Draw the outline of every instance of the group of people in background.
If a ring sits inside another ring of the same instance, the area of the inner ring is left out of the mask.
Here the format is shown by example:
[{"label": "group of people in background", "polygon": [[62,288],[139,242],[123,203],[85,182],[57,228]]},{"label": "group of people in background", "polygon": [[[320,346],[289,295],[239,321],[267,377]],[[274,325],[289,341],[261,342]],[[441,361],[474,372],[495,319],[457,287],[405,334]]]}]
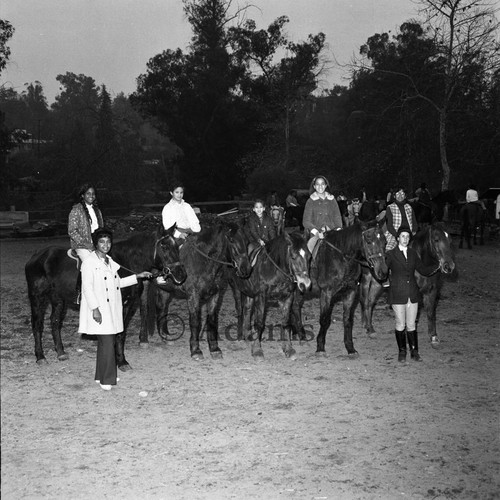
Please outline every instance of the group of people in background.
[{"label": "group of people in background", "polygon": [[[103,390],[109,390],[118,382],[115,358],[115,337],[123,331],[121,288],[136,284],[138,280],[151,278],[151,272],[145,271],[123,278],[118,275],[119,266],[109,254],[114,239],[110,230],[104,227],[104,218],[97,202],[95,187],[85,183],[78,192],[78,202],[73,206],[68,219],[68,231],[71,247],[81,261],[81,269],[77,282],[77,300],[80,308],[79,333],[98,336],[95,378]],[[398,349],[398,361],[406,361],[406,344],[408,343],[412,360],[420,361],[415,323],[418,309],[419,293],[415,277],[415,270],[424,275],[433,274],[438,269],[425,267],[419,257],[409,244],[417,229],[416,218],[404,187],[390,188],[385,200],[380,200],[380,208],[385,209],[387,265],[390,271],[389,284],[389,300],[395,315],[395,332]],[[342,229],[343,221],[338,202],[348,200],[341,190],[335,198],[326,176],[318,175],[311,182],[309,196],[302,210],[298,200],[296,190],[291,190],[285,200],[286,209],[305,232],[308,247],[314,260],[321,241],[329,231]],[[162,224],[166,230],[175,225],[174,237],[180,248],[189,235],[201,231],[200,221],[191,205],[184,200],[184,186],[179,182],[174,182],[170,190],[171,199],[162,209]],[[266,201],[256,199],[245,227],[250,242],[249,249],[265,247],[277,234],[273,220],[266,210],[281,205],[277,191],[272,191]],[[422,183],[415,193],[414,201],[426,204],[430,203],[432,198],[426,184]],[[470,185],[466,193],[466,203],[479,203],[478,193],[474,185]],[[358,200],[362,203],[367,201],[366,188],[362,187]]]}]

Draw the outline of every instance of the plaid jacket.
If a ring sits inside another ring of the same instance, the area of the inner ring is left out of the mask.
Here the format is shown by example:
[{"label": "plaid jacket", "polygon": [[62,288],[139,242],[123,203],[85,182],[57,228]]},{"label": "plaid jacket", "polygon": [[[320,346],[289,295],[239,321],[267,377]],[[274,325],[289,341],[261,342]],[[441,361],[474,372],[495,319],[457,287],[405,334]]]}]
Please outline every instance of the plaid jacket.
[{"label": "plaid jacket", "polygon": [[[385,234],[387,242],[386,247],[386,251],[394,249],[397,245],[396,234],[397,236],[397,231],[402,224],[403,217],[397,203],[392,203],[387,208],[386,219],[387,217],[387,230]],[[404,206],[405,216],[412,234],[416,234],[417,224],[416,219],[412,208],[409,203],[405,203]]]}]

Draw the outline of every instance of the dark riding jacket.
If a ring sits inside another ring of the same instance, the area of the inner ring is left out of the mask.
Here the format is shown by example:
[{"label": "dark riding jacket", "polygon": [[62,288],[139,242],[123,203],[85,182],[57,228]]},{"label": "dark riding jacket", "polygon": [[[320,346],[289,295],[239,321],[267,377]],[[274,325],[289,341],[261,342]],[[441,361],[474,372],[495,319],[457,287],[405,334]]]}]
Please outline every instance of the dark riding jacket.
[{"label": "dark riding jacket", "polygon": [[262,218],[259,218],[255,212],[253,212],[248,219],[245,227],[246,227],[247,236],[251,242],[257,242],[261,239],[266,243],[272,239],[276,238],[276,230],[272,218],[264,212]]},{"label": "dark riding jacket", "polygon": [[415,276],[415,270],[425,276],[429,276],[438,269],[435,264],[427,266],[422,262],[415,250],[410,247],[407,248],[407,258],[405,258],[404,253],[400,250],[399,245],[386,253],[386,260],[390,273],[389,304],[406,304],[409,300],[413,303],[417,303],[420,297],[420,293]]}]

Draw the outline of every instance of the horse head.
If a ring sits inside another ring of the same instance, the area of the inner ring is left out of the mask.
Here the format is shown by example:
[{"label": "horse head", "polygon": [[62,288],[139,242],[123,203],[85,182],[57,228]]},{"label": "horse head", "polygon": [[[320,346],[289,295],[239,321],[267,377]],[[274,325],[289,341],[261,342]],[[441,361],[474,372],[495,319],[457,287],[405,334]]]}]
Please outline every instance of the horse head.
[{"label": "horse head", "polygon": [[162,270],[166,280],[169,276],[177,286],[181,284],[187,279],[187,274],[183,264],[181,264],[179,256],[179,248],[173,236],[175,229],[175,225],[165,231],[161,223],[157,230],[154,251],[154,266]]},{"label": "horse head", "polygon": [[385,254],[386,238],[378,222],[374,227],[370,227],[366,229],[362,226],[362,252],[363,256],[367,262],[369,267],[372,271],[376,279],[382,281],[386,279],[388,273],[388,269],[385,258]]},{"label": "horse head", "polygon": [[230,258],[235,269],[237,276],[244,279],[250,276],[252,269],[251,262],[247,250],[248,243],[247,238],[242,228],[235,224],[231,224],[226,228],[225,235],[228,243],[228,247]]},{"label": "horse head", "polygon": [[428,228],[428,242],[431,254],[434,258],[438,260],[441,271],[446,274],[452,273],[455,268],[455,265],[453,251],[451,247],[451,240],[449,235],[440,224],[434,224]]},{"label": "horse head", "polygon": [[311,287],[311,280],[309,276],[309,263],[311,258],[311,254],[308,249],[306,241],[299,232],[293,232],[288,235],[285,232],[285,237],[288,247],[289,269],[296,282],[300,292],[304,292]]}]

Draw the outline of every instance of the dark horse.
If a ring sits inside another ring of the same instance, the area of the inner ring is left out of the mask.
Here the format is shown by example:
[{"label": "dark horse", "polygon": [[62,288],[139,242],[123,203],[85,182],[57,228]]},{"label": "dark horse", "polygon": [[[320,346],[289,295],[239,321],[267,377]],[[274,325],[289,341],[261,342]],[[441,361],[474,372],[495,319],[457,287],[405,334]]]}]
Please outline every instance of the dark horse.
[{"label": "dark horse", "polygon": [[460,237],[459,248],[463,248],[463,241],[466,241],[468,249],[472,249],[471,238],[474,245],[477,245],[477,232],[479,228],[479,239],[480,245],[484,245],[485,212],[480,204],[472,202],[464,204],[460,211],[461,227],[461,233]]},{"label": "dark horse", "polygon": [[[61,329],[68,307],[77,308],[73,302],[78,272],[76,261],[68,256],[65,248],[50,246],[35,253],[26,264],[25,271],[31,308],[31,321],[35,344],[35,352],[37,363],[46,362],[42,344],[45,313],[50,302],[52,309],[50,318],[53,339],[58,360],[68,360],[61,338]],[[114,243],[111,255],[117,263],[128,268],[136,272],[150,270],[157,274],[158,270],[176,282],[182,282],[187,277],[184,268],[180,263],[178,248],[172,236],[173,228],[165,232],[161,226],[157,231],[148,233],[137,233],[125,241]],[[130,368],[124,355],[125,332],[117,335],[116,348],[116,355],[118,367],[123,370]],[[125,326],[129,322],[137,307],[135,299],[140,293],[124,302]],[[142,284],[132,287],[138,291]]]},{"label": "dark horse", "polygon": [[359,220],[364,221],[371,221],[376,219],[380,212],[379,205],[378,201],[370,199],[363,202],[360,207],[359,212]]},{"label": "dark horse", "polygon": [[[451,240],[440,223],[433,223],[417,233],[410,244],[417,252],[424,264],[429,265],[439,263],[439,271],[431,276],[427,277],[416,273],[417,283],[423,298],[423,304],[427,315],[428,331],[432,345],[436,347],[439,343],[436,331],[436,310],[443,281],[443,274],[451,274],[455,268],[454,256],[451,247]],[[374,337],[375,332],[372,322],[373,310],[376,302],[383,290],[382,286],[370,272],[363,272],[361,284],[361,296],[360,300],[363,323],[370,337]]]},{"label": "dark horse", "polygon": [[[181,248],[180,253],[180,259],[187,271],[188,276],[185,282],[179,287],[160,283],[150,287],[149,296],[151,303],[156,303],[157,323],[158,332],[164,340],[168,340],[168,307],[173,298],[187,298],[191,334],[190,341],[190,349],[192,358],[198,360],[203,358],[203,354],[200,348],[200,335],[202,328],[201,312],[203,304],[207,304],[207,316],[206,323],[208,344],[211,356],[216,359],[222,357],[222,353],[218,345],[218,318],[222,291],[226,290],[227,280],[226,267],[235,268],[236,274],[242,278],[247,278],[252,271],[247,252],[248,241],[242,228],[235,224],[223,224],[219,223],[212,226],[204,227],[201,232],[190,236]],[[147,342],[147,331],[140,341]]]},{"label": "dark horse", "polygon": [[456,195],[453,190],[446,190],[440,192],[431,200],[427,203],[424,203],[417,200],[412,202],[411,203],[419,227],[423,229],[425,225],[429,225],[435,222],[443,221],[446,205],[453,208],[457,203]]},{"label": "dark horse", "polygon": [[[232,273],[230,283],[234,295],[238,319],[238,339],[253,340],[252,353],[254,357],[263,357],[262,342],[262,336],[265,326],[267,308],[269,299],[274,299],[278,301],[282,317],[282,335],[284,356],[294,359],[295,353],[291,341],[291,333],[290,314],[295,291],[305,292],[311,285],[308,269],[311,255],[307,247],[306,241],[299,232],[293,232],[289,234],[283,234],[272,240],[257,255],[251,276],[247,279],[242,279]],[[254,333],[252,336],[252,315],[253,319]]]},{"label": "dark horse", "polygon": [[378,224],[373,226],[357,222],[353,225],[338,231],[329,231],[321,242],[316,257],[315,267],[311,271],[311,275],[315,279],[320,290],[320,328],[317,338],[317,354],[324,354],[326,333],[331,323],[331,316],[335,302],[340,299],[343,301],[343,312],[344,344],[350,356],[356,356],[357,352],[354,347],[352,335],[354,311],[357,304],[359,289],[359,283],[362,267],[368,267],[379,280],[383,280],[387,275],[387,267],[385,261],[385,249],[386,241],[382,230]]}]

